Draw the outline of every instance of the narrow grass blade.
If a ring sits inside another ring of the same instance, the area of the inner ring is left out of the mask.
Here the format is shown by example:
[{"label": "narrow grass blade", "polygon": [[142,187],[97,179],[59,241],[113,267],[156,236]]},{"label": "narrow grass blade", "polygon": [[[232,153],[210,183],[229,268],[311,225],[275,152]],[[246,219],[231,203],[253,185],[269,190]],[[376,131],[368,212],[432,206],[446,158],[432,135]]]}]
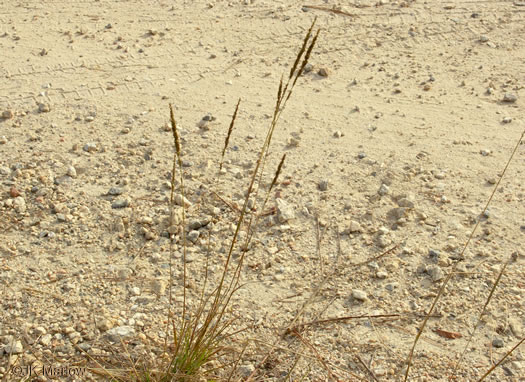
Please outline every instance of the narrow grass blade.
[{"label": "narrow grass blade", "polygon": [[[437,303],[443,294],[446,287],[453,275],[457,267],[458,262],[456,262],[442,284],[424,320],[415,338],[407,360],[407,365],[404,380],[406,382],[408,378],[414,352],[418,342]],[[483,215],[488,208],[514,156],[525,134],[525,129],[524,129],[513,150],[489,198],[482,212]],[[460,255],[460,258],[462,258],[480,224],[479,218],[464,246]]]},{"label": "narrow grass blade", "polygon": [[219,170],[221,170],[223,165],[223,162],[225,154],[234,125],[237,115],[241,99],[239,98],[238,102],[235,109],[227,134],[224,145],[221,157],[221,160]]}]

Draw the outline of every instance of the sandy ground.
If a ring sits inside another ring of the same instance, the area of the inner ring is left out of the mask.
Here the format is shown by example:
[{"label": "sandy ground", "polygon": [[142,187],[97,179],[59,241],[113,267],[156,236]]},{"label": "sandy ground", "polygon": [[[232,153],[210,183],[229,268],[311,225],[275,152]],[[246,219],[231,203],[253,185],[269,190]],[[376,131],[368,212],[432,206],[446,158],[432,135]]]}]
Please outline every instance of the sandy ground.
[{"label": "sandy ground", "polygon": [[[132,0],[28,1],[1,0],[0,5],[0,321],[0,378],[21,380],[10,365],[69,366],[122,365],[122,342],[132,357],[161,358],[169,286],[167,216],[173,139],[166,127],[172,102],[182,137],[188,217],[193,243],[189,243],[190,292],[195,296],[201,286],[208,243],[211,280],[220,275],[233,224],[272,114],[280,76],[288,73],[306,31],[316,15],[321,34],[311,58],[312,69],[300,78],[274,137],[265,178],[269,182],[283,152],[288,154],[278,187],[272,194],[242,271],[244,284],[232,306],[240,327],[250,327],[232,343],[239,352],[244,340],[250,340],[239,366],[239,378],[251,373],[305,302],[309,301],[300,322],[348,317],[302,328],[303,343],[292,335],[279,342],[280,349],[258,371],[258,381],[283,380],[299,352],[302,356],[292,374],[292,380],[401,381],[414,336],[448,272],[461,260],[418,345],[409,381],[476,380],[524,337],[525,149],[521,143],[484,216],[480,215],[522,133],[525,96],[525,4],[521,1],[319,1],[136,1]],[[519,381],[525,374],[525,353],[522,345],[487,380]],[[242,102],[222,176],[216,174],[227,127],[238,98]],[[482,320],[479,315],[501,268],[511,258]],[[179,252],[173,289],[179,302],[181,291]],[[62,380],[104,380],[89,370],[86,375]],[[461,252],[478,219],[481,223],[462,257]],[[388,318],[351,318],[347,316],[398,314]],[[465,348],[464,360],[455,372],[454,365]],[[213,119],[202,128],[197,125],[208,114]],[[36,375],[37,380],[49,380],[51,376]]]}]

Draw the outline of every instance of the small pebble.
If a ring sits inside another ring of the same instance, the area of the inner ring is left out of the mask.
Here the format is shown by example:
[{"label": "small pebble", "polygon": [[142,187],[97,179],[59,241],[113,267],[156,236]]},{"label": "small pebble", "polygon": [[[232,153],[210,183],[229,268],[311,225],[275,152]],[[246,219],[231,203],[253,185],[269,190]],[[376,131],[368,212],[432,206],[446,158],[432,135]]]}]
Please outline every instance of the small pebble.
[{"label": "small pebble", "polygon": [[11,187],[9,193],[12,198],[15,198],[21,195],[20,191],[16,188],[15,187]]},{"label": "small pebble", "polygon": [[295,218],[295,213],[294,208],[287,203],[287,202],[280,198],[276,198],[277,214],[278,221],[281,223],[285,223]]},{"label": "small pebble", "polygon": [[515,103],[517,100],[518,99],[516,95],[512,93],[505,93],[502,101],[508,103]]},{"label": "small pebble", "polygon": [[502,338],[500,337],[495,337],[492,342],[492,345],[497,348],[500,348],[504,347],[504,342]]},{"label": "small pebble", "polygon": [[22,341],[12,339],[12,341],[10,341],[4,346],[3,350],[5,354],[21,354],[23,351],[23,346],[21,342]]},{"label": "small pebble", "polygon": [[39,103],[38,106],[38,110],[41,114],[42,113],[50,112],[51,108],[49,104],[41,103]]},{"label": "small pebble", "polygon": [[444,273],[440,267],[436,265],[432,265],[428,267],[427,267],[426,271],[430,276],[433,281],[436,282],[443,279],[444,277]]},{"label": "small pebble", "polygon": [[376,277],[379,279],[384,279],[388,277],[388,273],[384,271],[379,271],[376,273]]},{"label": "small pebble", "polygon": [[319,69],[317,74],[322,77],[328,77],[329,73],[328,69],[324,68],[321,68]]},{"label": "small pebble", "polygon": [[13,118],[14,114],[11,110],[5,110],[4,112],[3,110],[1,117],[4,119],[9,119]]},{"label": "small pebble", "polygon": [[6,144],[8,141],[6,137],[4,136],[0,136],[0,144]]},{"label": "small pebble", "polygon": [[200,235],[199,231],[195,230],[193,230],[189,232],[187,236],[187,239],[194,243],[196,242]]},{"label": "small pebble", "polygon": [[120,187],[113,187],[109,189],[108,194],[109,195],[115,196],[120,195],[124,192],[124,189]]},{"label": "small pebble", "polygon": [[362,232],[362,229],[360,223],[354,220],[353,219],[350,223],[349,228],[349,233],[357,233]]},{"label": "small pebble", "polygon": [[511,123],[512,122],[512,118],[510,117],[505,117],[502,119],[502,123],[507,124]]},{"label": "small pebble", "polygon": [[67,170],[67,175],[73,178],[76,178],[77,176],[77,172],[74,166],[69,166]]},{"label": "small pebble", "polygon": [[491,154],[491,150],[484,149],[480,151],[480,154],[483,156],[489,156]]},{"label": "small pebble", "polygon": [[383,196],[389,193],[389,188],[386,184],[382,184],[379,189],[378,192],[379,195]]},{"label": "small pebble", "polygon": [[354,299],[362,302],[367,300],[367,296],[366,292],[363,291],[358,289],[354,289],[352,292],[352,296]]},{"label": "small pebble", "polygon": [[87,143],[83,146],[83,150],[91,153],[97,151],[97,144],[92,142],[93,143]]},{"label": "small pebble", "polygon": [[123,199],[121,199],[114,201],[111,205],[113,209],[117,209],[129,207],[131,203],[129,199],[127,198]]},{"label": "small pebble", "polygon": [[248,378],[255,370],[255,367],[251,364],[243,364],[239,366],[238,370],[237,370],[240,376],[244,378]]}]

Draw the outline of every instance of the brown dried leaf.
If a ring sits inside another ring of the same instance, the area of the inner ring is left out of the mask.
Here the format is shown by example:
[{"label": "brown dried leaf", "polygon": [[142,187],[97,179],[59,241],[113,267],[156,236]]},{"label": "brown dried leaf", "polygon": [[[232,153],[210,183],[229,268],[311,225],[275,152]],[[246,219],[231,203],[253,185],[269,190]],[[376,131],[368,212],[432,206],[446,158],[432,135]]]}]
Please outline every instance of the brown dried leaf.
[{"label": "brown dried leaf", "polygon": [[450,339],[457,339],[462,337],[462,334],[460,333],[455,332],[451,332],[443,330],[437,328],[433,331],[437,334],[442,337]]}]

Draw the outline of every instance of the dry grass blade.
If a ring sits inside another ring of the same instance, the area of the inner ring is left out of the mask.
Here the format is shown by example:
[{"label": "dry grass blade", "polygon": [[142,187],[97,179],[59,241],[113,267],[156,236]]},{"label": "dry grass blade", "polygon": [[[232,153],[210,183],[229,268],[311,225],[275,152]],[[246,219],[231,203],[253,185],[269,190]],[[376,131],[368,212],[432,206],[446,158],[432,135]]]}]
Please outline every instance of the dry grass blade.
[{"label": "dry grass blade", "polygon": [[509,259],[503,266],[499,273],[497,278],[489,294],[481,312],[475,325],[464,348],[462,353],[455,366],[453,370],[453,375],[456,372],[466,353],[467,349],[468,349],[478,327],[482,319],[486,312],[488,306],[496,289],[500,282],[501,278],[507,267],[509,263],[513,260],[512,254]]},{"label": "dry grass blade", "polygon": [[[425,315],[410,312],[409,313],[383,314],[371,315],[367,314],[351,316],[335,317],[320,320],[316,320],[300,324],[290,328],[286,330],[289,332],[295,330],[301,330],[307,327],[316,325],[333,323],[337,322],[355,320],[363,319],[382,318],[386,318],[399,319],[410,316],[417,316],[422,317]],[[432,317],[441,317],[441,315],[432,315]]]},{"label": "dry grass blade", "polygon": [[283,154],[282,158],[279,164],[274,177],[270,186],[269,191],[271,191],[275,185],[280,174],[286,157],[286,153],[284,154]]},{"label": "dry grass blade", "polygon": [[496,368],[509,356],[525,341],[525,337],[524,337],[510,350],[495,364],[488,370],[487,371],[478,381],[479,382],[483,381],[487,376],[491,374],[494,369]]},{"label": "dry grass blade", "polygon": [[315,25],[317,18],[315,18],[305,37],[303,41],[303,44],[291,68],[289,75],[290,80],[293,76],[296,70],[298,64],[306,48],[311,35],[313,29]]},{"label": "dry grass blade", "polygon": [[314,346],[298,332],[294,330],[291,334],[295,336],[304,344],[310,349],[312,350],[315,355],[316,358],[323,367],[326,372],[328,375],[328,380],[331,381],[337,380],[337,376],[335,376],[332,372],[330,368]]},{"label": "dry grass blade", "polygon": [[169,105],[170,109],[170,119],[172,130],[172,134],[174,138],[174,142],[177,156],[181,157],[180,156],[181,149],[180,148],[180,141],[179,136],[177,130],[176,123],[174,115],[173,108],[172,104]]},{"label": "dry grass blade", "polygon": [[294,87],[298,79],[303,72],[309,60],[312,51],[317,41],[320,31],[318,29],[310,45],[307,50],[301,66],[298,71],[297,71],[291,87],[286,99],[285,104],[291,96],[292,92],[292,90]]},{"label": "dry grass blade", "polygon": [[312,9],[319,10],[336,14],[352,17],[357,17],[358,15],[347,12],[337,9],[319,6],[313,5],[304,5],[303,8],[307,8]]},{"label": "dry grass blade", "polygon": [[[456,262],[453,266],[451,271],[446,277],[433,301],[431,306],[415,338],[407,360],[407,365],[404,380],[406,382],[408,378],[409,373],[414,352],[418,342],[434,309],[444,292],[447,285],[454,274],[458,263]],[[525,134],[525,129],[524,129],[513,150],[489,198],[481,214],[483,215],[488,208],[512,160]],[[460,254],[460,258],[463,258],[465,252],[480,224],[480,220],[479,218]]]},{"label": "dry grass blade", "polygon": [[229,141],[234,126],[238,111],[241,99],[239,98],[238,102],[235,109],[227,134],[221,157],[221,161],[220,163],[219,170],[221,170],[223,166],[223,163],[224,157]]}]

